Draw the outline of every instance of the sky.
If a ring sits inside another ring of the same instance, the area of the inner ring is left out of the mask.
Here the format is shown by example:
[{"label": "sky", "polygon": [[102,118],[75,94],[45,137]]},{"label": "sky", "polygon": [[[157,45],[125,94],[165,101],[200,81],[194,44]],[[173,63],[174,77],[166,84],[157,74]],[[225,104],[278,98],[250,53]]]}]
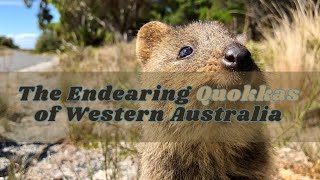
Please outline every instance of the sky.
[{"label": "sky", "polygon": [[[41,33],[41,31],[38,27],[37,15],[39,8],[39,1],[33,4],[32,8],[27,8],[23,2],[23,0],[0,0],[0,36],[5,36],[9,37],[13,39],[16,45],[23,49],[33,49],[35,45],[37,39]],[[59,21],[59,14],[55,8],[51,6],[51,13],[54,17],[53,22]]]}]

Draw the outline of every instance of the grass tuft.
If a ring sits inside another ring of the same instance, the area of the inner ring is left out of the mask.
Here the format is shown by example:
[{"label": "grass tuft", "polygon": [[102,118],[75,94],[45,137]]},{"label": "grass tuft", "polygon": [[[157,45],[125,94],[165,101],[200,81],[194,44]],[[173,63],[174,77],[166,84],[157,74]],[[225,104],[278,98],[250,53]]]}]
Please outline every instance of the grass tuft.
[{"label": "grass tuft", "polygon": [[316,4],[310,0],[295,0],[295,8],[288,10],[289,14],[279,10],[280,18],[275,17],[270,21],[272,28],[263,28],[262,33],[265,39],[259,44],[261,51],[261,58],[267,66],[267,70],[273,72],[301,72],[320,71],[320,9],[319,7],[320,1]]}]

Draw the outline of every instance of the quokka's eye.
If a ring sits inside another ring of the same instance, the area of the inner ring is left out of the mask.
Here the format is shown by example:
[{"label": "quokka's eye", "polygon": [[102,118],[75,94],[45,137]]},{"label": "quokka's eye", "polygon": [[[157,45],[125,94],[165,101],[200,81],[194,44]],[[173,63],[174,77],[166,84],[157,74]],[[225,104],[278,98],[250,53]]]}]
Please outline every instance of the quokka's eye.
[{"label": "quokka's eye", "polygon": [[187,57],[193,53],[193,48],[189,46],[186,46],[182,48],[179,53],[178,58],[179,59],[181,59]]}]

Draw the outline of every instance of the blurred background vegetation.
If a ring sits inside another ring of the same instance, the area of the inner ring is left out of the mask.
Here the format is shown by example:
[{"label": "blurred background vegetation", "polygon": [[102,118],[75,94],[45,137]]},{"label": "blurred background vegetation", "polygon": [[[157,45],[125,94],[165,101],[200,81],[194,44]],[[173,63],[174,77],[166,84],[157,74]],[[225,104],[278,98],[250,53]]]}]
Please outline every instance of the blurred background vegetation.
[{"label": "blurred background vegetation", "polygon": [[[199,20],[207,21],[216,20],[220,21],[226,24],[232,32],[239,34],[245,32],[247,39],[260,40],[262,36],[259,28],[261,24],[268,24],[271,18],[278,17],[283,13],[288,11],[288,8],[294,7],[296,1],[283,1],[271,0],[267,1],[245,0],[179,0],[175,1],[165,0],[83,0],[76,1],[62,0],[39,0],[24,0],[27,7],[35,6],[39,6],[38,21],[39,27],[43,32],[37,43],[36,50],[40,52],[55,50],[65,50],[73,46],[78,46],[82,47],[89,46],[98,46],[115,43],[121,41],[131,41],[135,36],[139,28],[145,23],[152,20],[159,20],[174,25],[180,25]],[[50,13],[49,5],[53,5],[60,13],[60,22],[56,23],[51,23],[53,17]]]}]

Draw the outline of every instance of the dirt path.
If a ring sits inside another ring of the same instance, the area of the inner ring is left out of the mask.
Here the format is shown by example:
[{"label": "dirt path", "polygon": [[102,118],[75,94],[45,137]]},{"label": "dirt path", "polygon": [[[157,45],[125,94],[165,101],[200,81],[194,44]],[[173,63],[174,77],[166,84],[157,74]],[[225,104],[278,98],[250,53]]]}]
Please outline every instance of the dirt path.
[{"label": "dirt path", "polygon": [[53,66],[51,65],[53,64],[57,64],[57,60],[58,59],[53,56],[47,55],[36,55],[21,51],[11,50],[2,50],[0,54],[0,72],[6,72],[21,71],[25,72],[34,71],[44,71]]}]

